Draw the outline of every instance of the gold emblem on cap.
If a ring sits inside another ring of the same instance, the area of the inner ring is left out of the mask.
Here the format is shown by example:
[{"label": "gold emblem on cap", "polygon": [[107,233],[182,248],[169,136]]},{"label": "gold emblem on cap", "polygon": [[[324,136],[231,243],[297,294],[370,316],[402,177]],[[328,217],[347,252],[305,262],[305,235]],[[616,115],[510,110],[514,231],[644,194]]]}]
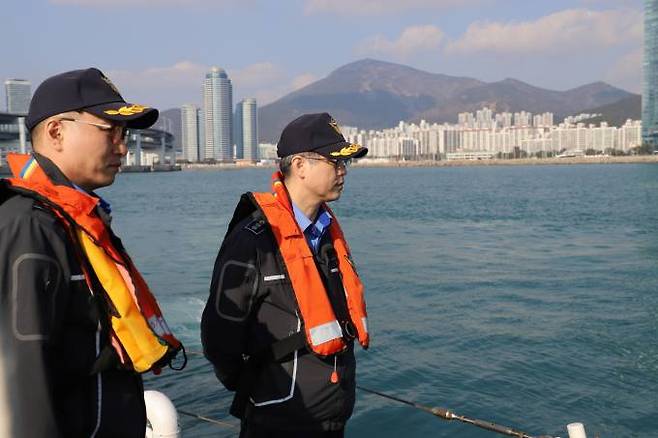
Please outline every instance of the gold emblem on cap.
[{"label": "gold emblem on cap", "polygon": [[332,118],[329,123],[330,126],[340,135],[342,135],[342,133],[339,126],[336,121]]},{"label": "gold emblem on cap", "polygon": [[120,95],[120,93],[116,86],[112,83],[110,79],[103,75],[101,75],[101,79],[115,92]]},{"label": "gold emblem on cap", "polygon": [[338,157],[339,156],[348,156],[353,154],[357,152],[360,148],[360,146],[356,144],[351,144],[351,145],[344,147],[339,151],[331,152],[330,155]]},{"label": "gold emblem on cap", "polygon": [[110,115],[114,115],[129,116],[142,113],[150,107],[135,104],[130,106],[124,106],[116,110],[107,110],[103,113]]}]

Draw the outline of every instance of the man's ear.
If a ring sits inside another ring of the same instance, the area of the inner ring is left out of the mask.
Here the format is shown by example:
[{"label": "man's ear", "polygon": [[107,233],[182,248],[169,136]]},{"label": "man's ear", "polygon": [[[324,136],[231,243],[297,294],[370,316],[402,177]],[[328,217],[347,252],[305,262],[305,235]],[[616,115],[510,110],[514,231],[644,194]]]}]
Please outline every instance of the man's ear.
[{"label": "man's ear", "polygon": [[292,158],[291,167],[291,173],[301,179],[305,178],[308,165],[307,160],[300,156],[296,156]]},{"label": "man's ear", "polygon": [[61,121],[53,118],[47,121],[43,127],[42,136],[42,143],[46,145],[60,153],[63,147],[64,132],[63,125]]}]

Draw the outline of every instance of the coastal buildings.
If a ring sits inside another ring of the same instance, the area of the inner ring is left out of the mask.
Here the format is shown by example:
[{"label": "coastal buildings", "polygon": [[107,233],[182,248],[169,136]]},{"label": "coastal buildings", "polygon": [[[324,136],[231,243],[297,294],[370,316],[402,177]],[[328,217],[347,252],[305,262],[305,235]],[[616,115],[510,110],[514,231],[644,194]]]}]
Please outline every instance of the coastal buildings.
[{"label": "coastal buildings", "polygon": [[644,143],[648,145],[653,149],[658,149],[658,0],[645,0],[644,44],[644,62],[643,66],[644,84],[642,99],[642,124],[643,128],[642,135]]},{"label": "coastal buildings", "polygon": [[467,156],[475,159],[485,157],[517,158],[521,156],[554,156],[567,151],[614,153],[620,152],[627,153],[641,145],[641,122],[628,120],[622,127],[608,126],[605,122],[598,125],[583,123],[581,116],[574,116],[557,125],[553,125],[553,113],[534,115],[526,112],[493,114],[489,109],[484,108],[475,114],[469,113],[459,114],[457,124],[439,124],[422,121],[418,124],[401,122],[395,128],[365,131],[357,128],[343,127],[343,132],[349,141],[361,144],[369,148],[368,158],[402,159],[407,160],[432,160]]},{"label": "coastal buildings", "polygon": [[204,160],[229,161],[233,160],[232,115],[232,84],[226,72],[218,67],[212,67],[211,71],[206,74],[203,87],[204,99],[203,111],[204,115],[204,132],[205,140],[203,150],[199,159]]},{"label": "coastal buildings", "polygon": [[20,115],[26,115],[28,111],[31,98],[31,84],[29,81],[21,79],[9,79],[5,81],[6,107],[8,113]]}]

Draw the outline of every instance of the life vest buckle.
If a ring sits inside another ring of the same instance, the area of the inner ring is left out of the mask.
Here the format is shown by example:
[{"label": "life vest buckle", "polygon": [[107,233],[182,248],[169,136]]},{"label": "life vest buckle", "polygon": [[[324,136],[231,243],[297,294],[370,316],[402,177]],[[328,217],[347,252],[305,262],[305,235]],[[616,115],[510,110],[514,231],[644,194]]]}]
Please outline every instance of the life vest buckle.
[{"label": "life vest buckle", "polygon": [[348,320],[346,321],[341,321],[340,324],[342,328],[343,334],[346,339],[351,341],[357,337],[357,333],[356,328],[352,322]]}]

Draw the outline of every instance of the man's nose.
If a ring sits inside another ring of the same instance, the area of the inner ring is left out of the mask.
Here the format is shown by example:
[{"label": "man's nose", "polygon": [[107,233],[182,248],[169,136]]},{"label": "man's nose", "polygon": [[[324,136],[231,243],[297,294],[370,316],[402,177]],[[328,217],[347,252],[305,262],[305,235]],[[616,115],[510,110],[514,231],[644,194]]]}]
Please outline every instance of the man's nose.
[{"label": "man's nose", "polygon": [[122,138],[116,145],[115,150],[115,152],[119,154],[123,157],[127,155],[128,149],[127,143],[127,139]]}]

